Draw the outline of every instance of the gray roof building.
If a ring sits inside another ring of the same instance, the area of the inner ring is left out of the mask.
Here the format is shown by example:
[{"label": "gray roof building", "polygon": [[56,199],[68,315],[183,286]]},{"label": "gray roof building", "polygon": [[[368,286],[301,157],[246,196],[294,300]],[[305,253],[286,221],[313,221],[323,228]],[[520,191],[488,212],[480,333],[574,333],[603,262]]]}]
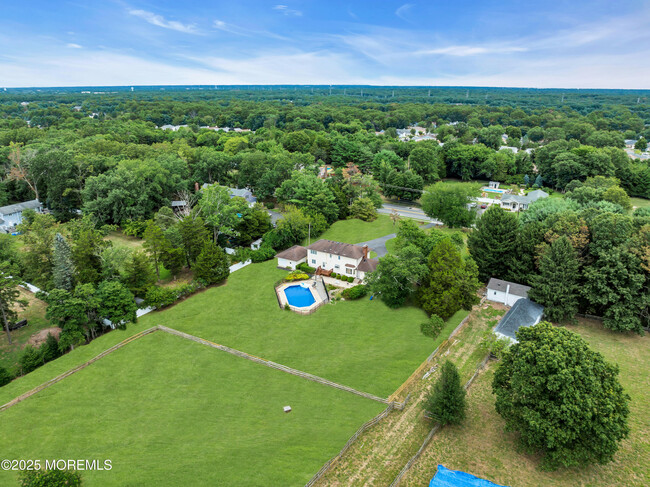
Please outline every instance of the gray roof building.
[{"label": "gray roof building", "polygon": [[516,343],[516,333],[519,328],[533,326],[540,321],[543,315],[544,307],[534,302],[527,298],[523,298],[516,301],[512,307],[500,321],[494,330],[494,333],[501,337],[507,338]]},{"label": "gray roof building", "polygon": [[307,250],[304,246],[295,245],[277,254],[276,258],[289,260],[292,261],[298,261],[307,257]]},{"label": "gray roof building", "polygon": [[253,195],[251,191],[247,189],[228,188],[229,193],[231,198],[234,197],[241,197],[245,199],[249,204],[253,204],[257,202],[257,198]]},{"label": "gray roof building", "polygon": [[487,285],[487,289],[490,290],[505,292],[507,291],[511,294],[522,297],[527,298],[528,296],[528,292],[531,288],[528,286],[517,283],[502,280],[494,278],[491,278]]},{"label": "gray roof building", "polygon": [[331,254],[357,259],[364,257],[364,249],[362,246],[344,243],[323,239],[321,239],[306,247],[310,250],[314,250]]},{"label": "gray roof building", "polygon": [[9,215],[21,212],[27,209],[39,210],[42,209],[42,204],[36,199],[28,201],[0,207],[0,215]]}]

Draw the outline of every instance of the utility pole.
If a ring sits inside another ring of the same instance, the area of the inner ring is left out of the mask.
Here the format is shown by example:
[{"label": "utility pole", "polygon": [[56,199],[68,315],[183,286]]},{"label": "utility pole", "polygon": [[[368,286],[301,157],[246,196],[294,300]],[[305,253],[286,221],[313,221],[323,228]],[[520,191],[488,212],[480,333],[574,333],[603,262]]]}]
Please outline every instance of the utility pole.
[{"label": "utility pole", "polygon": [[308,247],[310,244],[310,237],[311,223],[309,223],[308,226]]}]

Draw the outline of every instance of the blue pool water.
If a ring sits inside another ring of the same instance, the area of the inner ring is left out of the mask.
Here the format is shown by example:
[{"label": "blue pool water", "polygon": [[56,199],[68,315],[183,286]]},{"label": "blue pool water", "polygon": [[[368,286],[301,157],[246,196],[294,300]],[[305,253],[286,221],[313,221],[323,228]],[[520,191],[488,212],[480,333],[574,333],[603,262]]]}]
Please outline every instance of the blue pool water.
[{"label": "blue pool water", "polygon": [[296,307],[307,307],[315,303],[315,300],[310,290],[310,289],[302,287],[301,285],[293,285],[284,289],[285,296],[290,305]]},{"label": "blue pool water", "polygon": [[507,190],[497,189],[484,187],[483,186],[482,191],[486,192],[502,194],[506,192],[507,192]]}]

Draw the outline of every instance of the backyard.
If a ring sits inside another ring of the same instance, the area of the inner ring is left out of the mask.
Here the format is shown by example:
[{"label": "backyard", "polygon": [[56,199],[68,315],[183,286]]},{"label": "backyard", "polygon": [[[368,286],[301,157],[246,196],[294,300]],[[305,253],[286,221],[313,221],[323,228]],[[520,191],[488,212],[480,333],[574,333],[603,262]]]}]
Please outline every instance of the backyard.
[{"label": "backyard", "polygon": [[[178,337],[158,332],[139,339],[47,389],[1,413],[0,443],[4,445],[4,458],[49,459],[68,458],[112,461],[112,471],[82,471],[87,486],[136,485],[188,485],[188,479],[195,485],[304,485],[321,466],[340,449],[360,425],[385,409],[384,404],[284,373]],[[0,472],[0,485],[17,485],[16,472]],[[293,407],[290,413],[282,412],[285,405]]]},{"label": "backyard", "polygon": [[545,472],[538,469],[539,457],[521,453],[514,434],[504,432],[504,422],[496,412],[494,406],[495,399],[491,391],[491,383],[496,363],[492,363],[487,372],[481,374],[470,389],[468,397],[468,417],[461,426],[444,428],[438,433],[400,485],[424,486],[434,474],[436,465],[442,464],[449,468],[466,471],[504,485],[549,486],[599,485],[644,486],[650,484],[650,444],[647,439],[650,429],[647,418],[650,414],[650,380],[646,372],[650,366],[650,357],[648,353],[648,338],[607,331],[600,322],[580,319],[578,325],[566,327],[582,335],[593,349],[603,354],[607,360],[620,365],[620,381],[632,399],[630,406],[630,436],[622,442],[613,462],[603,465],[595,465],[588,468],[559,470],[555,472]]},{"label": "backyard", "polygon": [[9,345],[5,330],[0,330],[0,365],[11,371],[15,370],[18,366],[18,360],[25,346],[33,335],[44,329],[49,328],[49,321],[45,319],[46,303],[36,298],[34,294],[19,287],[20,299],[25,299],[28,303],[27,307],[23,308],[19,306],[16,309],[18,313],[18,321],[25,319],[28,320],[28,325],[22,328],[11,332],[12,341],[13,343]]}]

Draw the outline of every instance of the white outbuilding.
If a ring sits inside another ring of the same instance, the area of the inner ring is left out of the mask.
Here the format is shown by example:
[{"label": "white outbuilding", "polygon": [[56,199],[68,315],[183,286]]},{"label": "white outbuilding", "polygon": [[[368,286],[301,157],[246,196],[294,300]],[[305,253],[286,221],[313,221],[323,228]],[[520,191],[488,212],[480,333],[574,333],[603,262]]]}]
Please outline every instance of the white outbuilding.
[{"label": "white outbuilding", "polygon": [[508,306],[512,306],[520,299],[527,298],[530,287],[520,284],[506,281],[494,278],[491,278],[488,284],[487,289],[486,298],[491,301],[502,303]]}]

